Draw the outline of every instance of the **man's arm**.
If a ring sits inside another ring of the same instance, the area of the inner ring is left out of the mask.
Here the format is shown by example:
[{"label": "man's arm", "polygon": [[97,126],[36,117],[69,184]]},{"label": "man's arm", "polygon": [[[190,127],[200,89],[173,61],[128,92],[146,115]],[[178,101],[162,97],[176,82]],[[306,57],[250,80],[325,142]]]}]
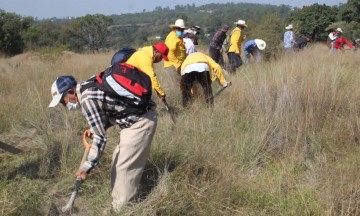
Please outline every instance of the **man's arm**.
[{"label": "man's arm", "polygon": [[256,60],[258,63],[261,62],[262,54],[260,50],[256,50],[257,53]]},{"label": "man's arm", "polygon": [[[101,154],[104,150],[107,141],[106,136],[106,130],[103,124],[104,119],[105,115],[101,108],[102,108],[102,102],[93,98],[89,99],[83,99],[81,104],[83,113],[90,127],[90,130],[93,135],[93,138],[90,151],[86,160],[82,165],[80,169],[88,174],[99,162]],[[85,95],[81,96],[84,97]]]},{"label": "man's arm", "polygon": [[227,84],[227,83],[224,77],[223,72],[220,65],[215,62],[211,57],[206,56],[209,65],[211,69],[210,74],[212,82],[213,80],[214,82],[217,78],[221,86],[223,86]]},{"label": "man's arm", "polygon": [[[163,89],[157,79],[153,64],[152,58],[149,58],[145,55],[138,55],[136,59],[133,60],[138,64],[139,67],[138,68],[148,75],[150,77],[151,81],[152,87],[156,92],[159,96],[163,97],[165,94],[164,90]],[[129,62],[129,64],[132,64],[132,62]]]},{"label": "man's arm", "polygon": [[353,44],[349,41],[347,39],[343,38],[345,40],[343,40],[346,45],[350,48],[352,48],[350,49],[354,48]]}]

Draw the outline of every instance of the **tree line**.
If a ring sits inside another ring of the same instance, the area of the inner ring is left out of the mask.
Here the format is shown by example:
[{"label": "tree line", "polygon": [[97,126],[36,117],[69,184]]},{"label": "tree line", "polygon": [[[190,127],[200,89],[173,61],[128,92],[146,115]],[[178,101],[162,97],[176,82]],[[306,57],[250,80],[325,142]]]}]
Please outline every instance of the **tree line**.
[{"label": "tree line", "polygon": [[10,13],[0,10],[0,53],[9,57],[27,51],[45,48],[54,48],[79,52],[98,52],[103,49],[116,49],[126,46],[136,47],[150,44],[158,40],[164,40],[169,31],[168,25],[174,23],[176,19],[183,18],[188,26],[197,25],[202,28],[199,40],[200,44],[209,44],[212,36],[222,25],[227,24],[231,26],[238,19],[246,20],[249,26],[245,31],[249,39],[260,38],[266,41],[268,45],[266,51],[267,58],[276,57],[282,46],[282,39],[286,24],[293,23],[296,36],[307,35],[311,37],[313,41],[325,41],[330,30],[339,26],[344,30],[346,38],[355,39],[360,37],[360,0],[348,0],[348,2],[339,6],[331,6],[316,4],[301,8],[295,8],[285,5],[281,6],[244,3],[208,4],[197,7],[193,4],[179,5],[172,9],[168,7],[157,7],[152,11],[143,11],[139,13],[106,16],[101,14],[89,14],[85,16],[72,19],[61,19],[57,18],[38,20],[32,17],[23,17],[14,13]]}]

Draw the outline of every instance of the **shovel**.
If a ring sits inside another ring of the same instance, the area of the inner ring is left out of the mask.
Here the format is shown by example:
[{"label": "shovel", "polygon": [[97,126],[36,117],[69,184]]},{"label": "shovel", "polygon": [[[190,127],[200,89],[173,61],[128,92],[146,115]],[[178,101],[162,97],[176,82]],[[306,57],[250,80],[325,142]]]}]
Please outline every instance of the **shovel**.
[{"label": "shovel", "polygon": [[222,87],[214,94],[212,98],[214,98],[218,96],[227,88],[231,86],[231,82],[226,86]]},{"label": "shovel", "polygon": [[175,115],[174,110],[171,109],[168,104],[166,100],[162,100],[168,113],[170,114],[171,120],[172,120],[175,125],[176,123],[176,119]]},{"label": "shovel", "polygon": [[[72,193],[70,198],[66,205],[63,207],[62,208],[62,212],[65,213],[71,211],[73,205],[77,195],[79,189],[81,185],[82,181],[80,176],[79,175],[76,179]],[[88,137],[92,138],[92,132],[91,134],[90,130],[85,130],[82,139],[85,150],[84,152],[80,166],[81,168],[81,166],[87,158],[88,155],[91,147],[91,145],[87,142],[86,137]]]}]

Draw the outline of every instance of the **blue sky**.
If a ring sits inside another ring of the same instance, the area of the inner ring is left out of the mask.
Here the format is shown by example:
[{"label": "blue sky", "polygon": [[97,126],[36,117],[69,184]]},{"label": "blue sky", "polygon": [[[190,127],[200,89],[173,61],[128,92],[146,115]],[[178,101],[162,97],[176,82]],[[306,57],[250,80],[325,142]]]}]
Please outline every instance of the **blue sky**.
[{"label": "blue sky", "polygon": [[288,1],[284,0],[244,0],[240,1],[222,0],[184,0],[180,1],[160,0],[132,0],[128,1],[114,0],[0,0],[0,9],[1,9],[7,12],[13,12],[22,16],[31,16],[40,18],[47,18],[56,17],[60,18],[70,16],[83,16],[87,14],[95,14],[97,13],[107,15],[115,14],[140,12],[144,10],[151,11],[157,6],[174,8],[175,5],[184,5],[193,3],[197,6],[209,3],[222,3],[233,2],[237,3],[240,2],[266,4],[281,5],[281,4],[288,5],[295,7],[301,7],[305,5],[310,5],[316,3],[330,5],[330,6],[348,2],[345,0],[292,0]]}]

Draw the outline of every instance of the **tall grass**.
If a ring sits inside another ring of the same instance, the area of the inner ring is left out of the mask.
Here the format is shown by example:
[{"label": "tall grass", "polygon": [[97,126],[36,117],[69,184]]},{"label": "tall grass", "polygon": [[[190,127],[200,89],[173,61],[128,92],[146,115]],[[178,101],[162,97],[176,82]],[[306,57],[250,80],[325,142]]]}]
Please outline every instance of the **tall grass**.
[{"label": "tall grass", "polygon": [[[173,125],[162,103],[158,101],[159,122],[148,163],[141,182],[139,202],[124,209],[120,215],[359,215],[359,138],[360,66],[358,62],[360,52],[348,52],[329,55],[327,48],[319,44],[298,53],[281,57],[278,61],[242,66],[235,75],[228,76],[233,85],[216,98],[214,107],[207,109],[203,96],[198,97],[188,109],[182,109],[179,88],[168,73],[162,69],[162,63],[156,65],[157,75],[168,96],[168,101],[178,112],[177,124]],[[15,155],[0,150],[1,167],[0,201],[1,215],[46,215],[52,202],[59,206],[64,205],[70,194],[69,188],[74,180],[73,173],[77,168],[82,155],[81,132],[87,127],[80,113],[68,113],[63,108],[47,109],[50,98],[50,86],[57,75],[72,74],[79,80],[84,80],[106,67],[111,57],[111,53],[91,55],[82,55],[67,53],[55,58],[48,58],[33,52],[8,59],[0,59],[0,98],[1,104],[0,141],[21,149],[22,153]],[[118,128],[111,128],[109,132],[109,140],[100,165],[91,174],[83,186],[75,205],[76,215],[101,215],[103,210],[111,206],[110,187],[110,169],[112,150],[118,139]],[[214,83],[214,91],[219,87]]]}]

